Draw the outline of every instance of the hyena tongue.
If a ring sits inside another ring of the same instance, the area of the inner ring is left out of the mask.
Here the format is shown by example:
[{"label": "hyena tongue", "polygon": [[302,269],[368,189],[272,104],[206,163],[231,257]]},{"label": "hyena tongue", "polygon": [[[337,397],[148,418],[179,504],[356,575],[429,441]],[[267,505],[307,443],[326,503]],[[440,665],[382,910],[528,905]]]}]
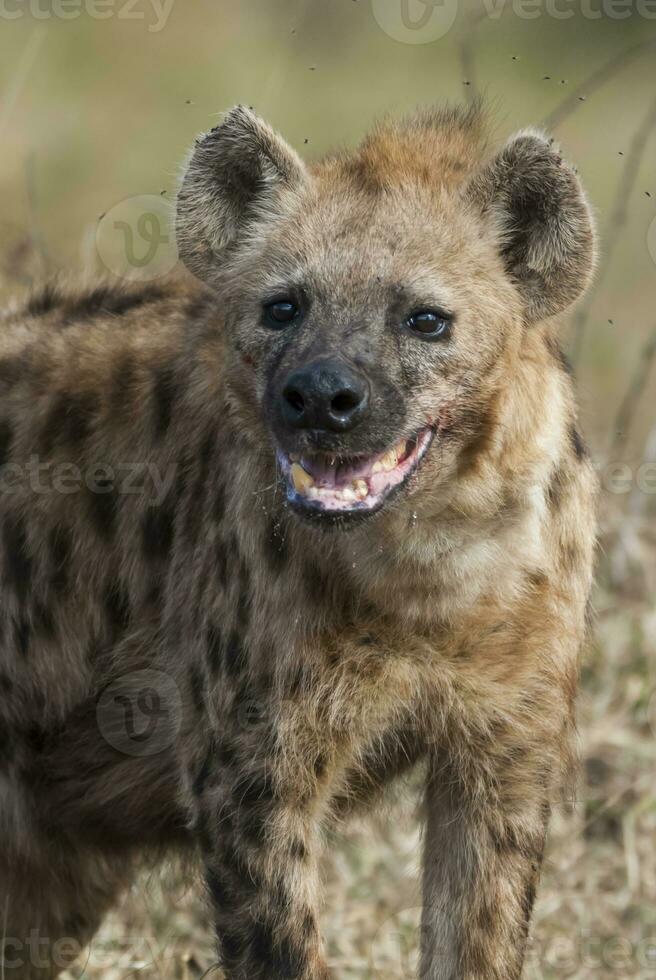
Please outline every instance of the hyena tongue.
[{"label": "hyena tongue", "polygon": [[371,469],[371,460],[365,459],[349,463],[339,462],[328,457],[309,456],[301,458],[301,464],[304,470],[312,476],[316,486],[337,489],[349,486],[358,478],[368,475]]}]

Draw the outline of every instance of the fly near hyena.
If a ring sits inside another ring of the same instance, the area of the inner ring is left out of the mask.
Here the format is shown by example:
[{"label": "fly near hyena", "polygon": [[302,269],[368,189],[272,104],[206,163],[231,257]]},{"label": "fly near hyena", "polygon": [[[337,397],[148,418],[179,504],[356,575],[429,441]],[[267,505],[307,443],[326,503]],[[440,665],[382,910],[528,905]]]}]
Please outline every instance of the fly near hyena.
[{"label": "fly near hyena", "polygon": [[[565,313],[591,280],[595,248],[591,214],[577,176],[542,133],[523,130],[498,149],[490,148],[486,115],[479,106],[430,110],[377,126],[358,148],[309,165],[251,110],[239,106],[195,143],[177,201],[177,237],[187,274],[147,285],[48,286],[4,315],[0,343],[2,591],[0,666],[0,919],[6,980],[54,978],[91,937],[140,864],[168,850],[197,855],[216,930],[220,963],[228,980],[318,980],[329,976],[318,927],[317,860],[324,828],[372,804],[394,779],[422,761],[426,772],[421,976],[433,980],[517,980],[520,976],[550,809],[573,768],[574,703],[590,588],[595,531],[593,470],[577,427],[572,382],[558,341]],[[142,467],[141,492],[125,493],[114,476],[126,463]],[[72,465],[82,478],[65,492],[54,478]],[[134,721],[137,708],[151,719],[140,746]]]}]

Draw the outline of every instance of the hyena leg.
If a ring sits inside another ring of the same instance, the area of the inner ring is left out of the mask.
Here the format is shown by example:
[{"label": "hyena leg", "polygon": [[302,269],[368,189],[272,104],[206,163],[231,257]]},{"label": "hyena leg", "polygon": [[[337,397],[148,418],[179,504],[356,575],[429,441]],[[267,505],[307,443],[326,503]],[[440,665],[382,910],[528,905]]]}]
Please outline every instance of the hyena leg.
[{"label": "hyena leg", "polygon": [[103,917],[130,879],[124,866],[117,872],[114,862],[62,845],[55,839],[29,856],[6,853],[0,857],[0,976],[5,980],[53,980],[75,960],[93,937]]},{"label": "hyena leg", "polygon": [[223,745],[211,750],[195,779],[196,813],[196,832],[203,857],[205,879],[214,917],[220,960],[227,980],[326,980],[329,975],[323,959],[317,920],[317,859],[320,813],[323,808],[319,798],[317,773],[300,773],[292,785],[280,774],[277,759]]},{"label": "hyena leg", "polygon": [[520,980],[531,914],[541,864],[550,806],[549,793],[544,784],[544,769],[536,763],[532,781],[523,763],[520,778],[513,782],[512,773],[495,774],[487,771],[474,788],[461,778],[461,758],[456,765],[433,765],[426,790],[427,820],[424,855],[421,980]]}]

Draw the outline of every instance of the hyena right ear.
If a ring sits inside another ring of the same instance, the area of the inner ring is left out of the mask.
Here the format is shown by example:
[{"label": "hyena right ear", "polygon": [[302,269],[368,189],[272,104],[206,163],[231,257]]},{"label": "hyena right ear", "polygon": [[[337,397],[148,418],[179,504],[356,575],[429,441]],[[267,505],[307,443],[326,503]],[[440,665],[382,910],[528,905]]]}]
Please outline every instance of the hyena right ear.
[{"label": "hyena right ear", "polygon": [[526,322],[530,323],[556,314],[572,303],[586,288],[590,281],[595,261],[595,241],[592,215],[580,182],[574,170],[564,162],[557,147],[539,131],[527,130],[516,134],[473,180],[467,189],[467,195],[486,219],[494,222],[498,234],[500,250],[506,266],[524,301]]},{"label": "hyena right ear", "polygon": [[254,223],[275,213],[286,195],[299,189],[308,180],[308,172],[302,160],[290,146],[251,110],[243,106],[237,106],[226,115],[222,123],[197,140],[184,173],[177,199],[176,232],[179,256],[188,269],[210,285],[214,282],[222,260],[229,250],[241,241]]}]

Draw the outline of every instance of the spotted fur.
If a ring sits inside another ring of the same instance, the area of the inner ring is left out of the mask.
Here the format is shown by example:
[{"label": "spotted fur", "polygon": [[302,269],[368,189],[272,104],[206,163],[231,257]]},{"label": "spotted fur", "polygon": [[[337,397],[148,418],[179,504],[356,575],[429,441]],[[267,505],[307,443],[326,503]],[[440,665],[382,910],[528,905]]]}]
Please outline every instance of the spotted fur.
[{"label": "spotted fur", "polygon": [[[88,292],[50,286],[5,317],[0,338],[0,454],[3,464],[0,641],[0,916],[4,935],[4,976],[16,980],[54,978],[90,937],[143,858],[174,849],[198,856],[216,928],[220,960],[228,980],[322,980],[329,976],[318,926],[318,856],[324,828],[371,804],[398,775],[425,761],[426,818],[421,976],[435,980],[519,980],[549,815],[573,766],[574,705],[594,545],[594,477],[577,425],[572,385],[556,339],[563,310],[583,291],[593,264],[593,228],[578,180],[548,139],[524,132],[496,154],[486,148],[486,121],[480,109],[432,111],[378,127],[357,150],[308,166],[252,112],[239,107],[194,147],[178,198],[180,255],[204,284],[181,280],[146,286],[100,285]],[[281,377],[319,350],[363,363],[380,395],[362,432],[335,452],[377,452],[420,424],[434,424],[436,440],[408,486],[376,516],[358,526],[316,528],[289,511],[276,465],[276,400]],[[437,292],[456,316],[450,348],[399,337],[399,312]],[[301,330],[273,335],[262,326],[260,309],[272,290],[292,283],[308,297],[309,315]],[[154,742],[140,753],[139,712],[154,723]]]}]

